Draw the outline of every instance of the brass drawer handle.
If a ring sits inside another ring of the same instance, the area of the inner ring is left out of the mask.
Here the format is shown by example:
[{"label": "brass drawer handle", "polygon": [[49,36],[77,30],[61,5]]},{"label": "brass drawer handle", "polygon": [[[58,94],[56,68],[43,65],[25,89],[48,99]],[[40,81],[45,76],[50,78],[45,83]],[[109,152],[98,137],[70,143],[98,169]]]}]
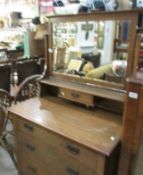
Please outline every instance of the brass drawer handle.
[{"label": "brass drawer handle", "polygon": [[32,132],[34,129],[33,127],[25,123],[24,122],[24,127],[28,130]]},{"label": "brass drawer handle", "polygon": [[68,146],[67,144],[67,148],[70,153],[77,155],[80,153],[80,149],[74,146],[69,144]]},{"label": "brass drawer handle", "polygon": [[36,174],[37,173],[37,169],[36,169],[29,165],[28,167],[27,165],[28,170],[32,171],[31,172]]},{"label": "brass drawer handle", "polygon": [[32,145],[27,143],[26,146],[30,151],[35,151],[35,147]]},{"label": "brass drawer handle", "polygon": [[75,93],[73,92],[72,91],[71,96],[75,98],[80,98],[80,94],[79,93]]},{"label": "brass drawer handle", "polygon": [[77,171],[71,168],[67,168],[66,170],[68,174],[69,175],[79,175],[81,174]]}]

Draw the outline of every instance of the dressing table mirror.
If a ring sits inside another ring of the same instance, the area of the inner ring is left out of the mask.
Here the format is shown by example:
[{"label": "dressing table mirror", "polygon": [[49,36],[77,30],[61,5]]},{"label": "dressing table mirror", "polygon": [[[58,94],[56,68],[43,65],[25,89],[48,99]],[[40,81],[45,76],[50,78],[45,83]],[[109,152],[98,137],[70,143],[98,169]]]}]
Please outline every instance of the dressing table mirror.
[{"label": "dressing table mirror", "polygon": [[[130,77],[134,74],[136,67],[138,63],[135,56],[136,42],[136,29],[138,21],[138,11],[117,11],[115,12],[99,12],[83,14],[69,15],[53,16],[49,17],[48,28],[48,33],[46,47],[45,51],[47,59],[48,68],[47,77],[48,79],[41,81],[45,84],[49,84],[53,86],[65,88],[88,94],[95,96],[111,99],[122,102],[125,100],[126,86],[126,78]],[[66,94],[64,93],[60,93],[60,90],[58,90],[60,96],[65,96],[60,94]]]},{"label": "dressing table mirror", "polygon": [[[53,36],[52,34],[54,52],[53,59],[54,60],[53,65],[53,73],[57,73],[80,78],[88,80],[99,81],[104,81],[118,83],[123,83],[125,79],[128,69],[129,69],[127,64],[128,60],[129,38],[129,30],[131,23],[129,20],[120,21],[110,20],[111,21],[107,20],[103,21],[85,21],[77,22],[55,23],[53,25]],[[128,61],[132,61],[131,59]]]}]

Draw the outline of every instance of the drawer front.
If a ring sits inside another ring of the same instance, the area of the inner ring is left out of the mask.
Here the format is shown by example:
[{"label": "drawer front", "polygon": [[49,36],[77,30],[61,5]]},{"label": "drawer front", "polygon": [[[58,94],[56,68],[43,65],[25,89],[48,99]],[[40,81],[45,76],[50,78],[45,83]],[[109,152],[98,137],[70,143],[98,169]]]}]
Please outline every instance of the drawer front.
[{"label": "drawer front", "polygon": [[94,97],[91,95],[84,93],[83,93],[76,91],[64,88],[59,88],[59,97],[60,97],[73,101],[84,104],[88,106],[94,106]]},{"label": "drawer front", "polygon": [[[63,162],[62,158],[61,161],[62,162],[55,162],[51,165],[46,164],[46,163],[47,162],[42,162],[34,157],[28,156],[28,160],[27,160],[25,155],[22,152],[21,159],[21,160],[19,164],[19,171],[21,175],[100,175],[95,171],[86,167],[82,166],[77,164],[76,166],[69,163]],[[45,164],[43,165],[42,163],[43,163]],[[26,155],[26,152],[25,153]]]},{"label": "drawer front", "polygon": [[35,158],[28,155],[27,154],[27,153],[23,151],[20,155],[18,163],[19,174],[22,175],[53,175],[55,174],[51,174],[53,173],[49,171],[48,168],[43,165],[44,162],[42,162],[37,159],[35,159]]},{"label": "drawer front", "polygon": [[[96,152],[88,150],[88,149],[74,142],[67,139],[65,139],[61,137],[56,134],[54,134],[51,132],[49,132],[37,126],[36,126],[32,123],[30,123],[24,120],[18,119],[16,122],[16,126],[14,126],[18,128],[16,130],[17,136],[17,138],[20,138],[20,136],[18,136],[18,132],[30,137],[26,137],[29,138],[30,138],[33,143],[35,141],[33,140],[38,140],[42,145],[46,145],[49,148],[51,148],[51,146],[55,149],[62,153],[62,155],[66,155],[88,166],[95,169],[99,169],[102,167],[104,170],[105,161],[105,157],[102,155]],[[44,149],[43,147],[42,149]]]},{"label": "drawer front", "polygon": [[[44,166],[49,165],[53,165],[53,163],[57,161],[59,157],[57,156],[58,154],[58,150],[53,147],[54,146],[44,144],[38,141],[39,140],[32,139],[25,135],[20,133],[18,133],[17,141],[18,147],[18,151],[20,154],[24,152],[29,157],[34,158],[35,160],[37,159],[42,162]],[[19,154],[18,155],[19,157]]]},{"label": "drawer front", "polygon": [[[103,175],[104,169],[96,170],[80,162],[79,161],[64,154],[55,148],[53,147],[48,147],[45,145],[40,144],[33,141],[28,141],[28,139],[24,140],[26,136],[23,137],[21,134],[22,138],[18,140],[19,150],[19,152],[21,152],[19,159],[21,160],[21,164],[23,165],[23,163],[22,162],[25,161],[23,170],[24,172],[24,169],[28,172],[36,173],[39,174],[41,170],[37,169],[40,167],[38,166],[43,167],[44,172],[48,172],[49,174],[58,175]],[[38,163],[33,163],[32,159],[36,161]],[[26,160],[27,154],[28,156],[28,163]],[[43,171],[40,173],[43,175]],[[42,162],[42,165],[39,164]],[[23,139],[24,141],[21,140]]]}]

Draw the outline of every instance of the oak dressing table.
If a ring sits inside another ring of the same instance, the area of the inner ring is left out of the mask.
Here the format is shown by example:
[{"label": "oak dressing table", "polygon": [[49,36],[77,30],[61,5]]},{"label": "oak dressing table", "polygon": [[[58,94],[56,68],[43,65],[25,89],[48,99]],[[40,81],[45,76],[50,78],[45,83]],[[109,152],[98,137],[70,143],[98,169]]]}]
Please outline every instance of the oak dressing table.
[{"label": "oak dressing table", "polygon": [[[138,80],[137,82],[135,76],[138,63],[138,37],[136,32],[136,28],[138,21],[138,14],[142,11],[132,10],[127,11],[101,12],[73,15],[65,15],[49,17],[49,21],[47,25],[48,34],[45,38],[45,54],[48,70],[45,78],[41,82],[41,98],[29,100],[16,105],[9,109],[9,114],[13,117],[17,150],[17,155],[19,172],[23,175],[31,175],[35,174],[40,175],[114,175],[133,175],[134,171],[135,158],[138,151],[142,121],[142,103],[143,92],[142,83]],[[122,82],[109,81],[103,78],[106,72],[97,73],[97,69],[107,64],[106,70],[112,70],[111,66],[113,62],[121,58],[123,56],[127,64],[126,68],[114,72],[116,76],[120,76]],[[92,66],[92,72],[85,73],[81,63],[87,64],[83,58],[85,50],[95,48],[101,53],[101,61],[97,68]],[[79,39],[79,31],[82,29],[84,41]],[[80,50],[72,51],[78,46]],[[99,44],[100,39],[105,42]],[[85,43],[90,45],[86,48]]]}]

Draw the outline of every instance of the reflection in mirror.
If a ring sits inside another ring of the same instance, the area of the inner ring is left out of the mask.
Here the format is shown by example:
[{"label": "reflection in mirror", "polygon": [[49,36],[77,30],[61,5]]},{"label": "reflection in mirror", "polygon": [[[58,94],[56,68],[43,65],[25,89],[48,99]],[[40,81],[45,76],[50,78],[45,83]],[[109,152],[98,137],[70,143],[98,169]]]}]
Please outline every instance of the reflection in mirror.
[{"label": "reflection in mirror", "polygon": [[81,22],[57,23],[53,24],[53,36],[54,57],[54,61],[53,68],[54,72],[62,73],[66,75],[71,75],[94,80],[100,79],[101,80],[114,82],[118,83],[122,83],[125,77],[127,65],[129,41],[128,30],[130,26],[130,21],[83,21]]}]

